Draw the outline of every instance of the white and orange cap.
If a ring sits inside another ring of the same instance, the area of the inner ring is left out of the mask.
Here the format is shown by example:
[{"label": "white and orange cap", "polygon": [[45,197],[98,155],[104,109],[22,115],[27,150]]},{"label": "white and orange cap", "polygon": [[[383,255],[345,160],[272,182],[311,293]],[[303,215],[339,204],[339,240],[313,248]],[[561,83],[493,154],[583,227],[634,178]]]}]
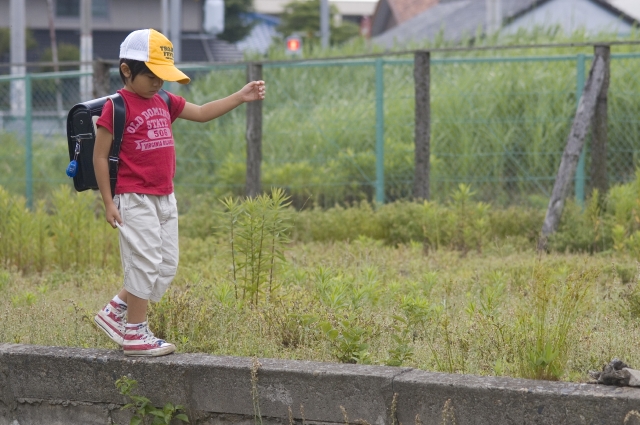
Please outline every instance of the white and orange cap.
[{"label": "white and orange cap", "polygon": [[163,34],[153,29],[143,29],[134,31],[127,36],[120,46],[120,59],[131,59],[145,62],[148,68],[158,77],[166,81],[177,82],[181,84],[186,84],[190,82],[190,78],[174,65],[173,50],[173,45]]}]

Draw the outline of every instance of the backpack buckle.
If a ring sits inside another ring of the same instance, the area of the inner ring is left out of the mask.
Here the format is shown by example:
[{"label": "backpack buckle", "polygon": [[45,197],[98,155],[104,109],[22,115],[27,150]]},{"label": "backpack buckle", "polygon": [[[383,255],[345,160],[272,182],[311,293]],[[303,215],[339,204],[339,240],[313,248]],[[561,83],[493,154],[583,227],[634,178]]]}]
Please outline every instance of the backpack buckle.
[{"label": "backpack buckle", "polygon": [[83,133],[72,136],[72,137],[76,139],[77,142],[79,142],[83,139],[93,139],[94,137],[92,133]]}]

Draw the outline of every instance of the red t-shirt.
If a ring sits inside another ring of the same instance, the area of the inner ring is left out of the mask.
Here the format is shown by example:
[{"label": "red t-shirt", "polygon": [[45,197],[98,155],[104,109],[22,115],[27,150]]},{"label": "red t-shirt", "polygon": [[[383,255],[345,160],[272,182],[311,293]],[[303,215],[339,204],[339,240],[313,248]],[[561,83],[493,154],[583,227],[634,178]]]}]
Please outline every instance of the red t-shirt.
[{"label": "red t-shirt", "polygon": [[[165,102],[158,94],[148,100],[132,92],[123,89],[118,91],[124,100],[126,111],[125,127],[119,157],[120,159],[115,194],[138,193],[153,195],[167,195],[173,193],[173,180],[175,173],[175,150],[171,124],[180,114],[184,108],[186,102],[184,98],[167,92],[171,100],[171,110],[169,111]],[[113,104],[108,100],[104,105],[102,113],[96,124],[105,128],[113,135]]]}]

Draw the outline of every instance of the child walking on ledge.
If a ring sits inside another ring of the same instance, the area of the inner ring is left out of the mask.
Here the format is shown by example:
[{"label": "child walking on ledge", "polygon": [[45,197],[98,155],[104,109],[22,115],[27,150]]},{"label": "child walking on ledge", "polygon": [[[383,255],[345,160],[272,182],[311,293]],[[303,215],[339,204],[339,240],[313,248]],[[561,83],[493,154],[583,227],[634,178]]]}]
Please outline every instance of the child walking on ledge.
[{"label": "child walking on ledge", "polygon": [[109,157],[113,136],[113,104],[107,101],[98,120],[93,162],[98,184],[105,207],[107,222],[114,228],[118,228],[121,259],[124,273],[123,288],[94,318],[95,323],[129,356],[160,356],[175,352],[175,346],[154,336],[147,323],[147,301],[159,301],[176,274],[179,254],[178,245],[178,214],[173,188],[173,179],[175,172],[175,150],[171,123],[178,118],[201,122],[206,122],[225,114],[243,103],[265,99],[265,81],[252,81],[232,95],[200,106],[187,102],[181,97],[168,92],[169,106],[158,93],[165,80],[185,84],[191,80],[174,65],[172,44],[164,35],[152,29],[136,30],[128,35],[120,47],[120,74],[124,87],[118,92],[126,104],[126,120],[121,148],[115,195],[111,194],[109,174]]}]

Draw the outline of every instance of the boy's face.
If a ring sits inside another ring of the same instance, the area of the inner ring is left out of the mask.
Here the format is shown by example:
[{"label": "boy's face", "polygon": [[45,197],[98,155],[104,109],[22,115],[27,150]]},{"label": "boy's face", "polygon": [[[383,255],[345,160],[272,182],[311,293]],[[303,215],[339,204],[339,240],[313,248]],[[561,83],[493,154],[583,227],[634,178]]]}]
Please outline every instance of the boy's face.
[{"label": "boy's face", "polygon": [[144,98],[151,98],[162,88],[164,81],[152,73],[141,73],[137,75],[132,80],[132,75],[130,69],[126,64],[122,64],[121,69],[126,79],[125,89],[134,92]]}]

